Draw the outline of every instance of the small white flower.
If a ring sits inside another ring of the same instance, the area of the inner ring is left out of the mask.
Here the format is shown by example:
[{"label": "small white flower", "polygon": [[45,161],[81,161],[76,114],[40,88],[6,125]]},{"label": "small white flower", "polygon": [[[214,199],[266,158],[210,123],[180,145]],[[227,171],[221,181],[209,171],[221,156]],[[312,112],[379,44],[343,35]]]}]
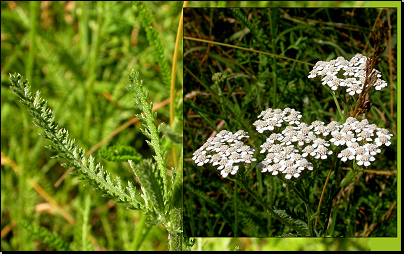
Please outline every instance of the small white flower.
[{"label": "small white flower", "polygon": [[348,147],[354,149],[356,152],[356,148],[357,150],[360,146],[359,143],[355,142],[353,142],[349,145],[347,145]]},{"label": "small white flower", "polygon": [[321,146],[319,147],[315,150],[316,152],[316,156],[313,158],[317,159],[321,158],[323,160],[327,159],[327,155],[331,155],[333,152],[328,150],[325,146]]},{"label": "small white flower", "polygon": [[[226,156],[227,156],[231,153],[229,153],[229,148],[231,148],[227,145],[216,144],[214,149],[215,152],[222,154]],[[215,147],[217,146],[219,146],[219,147]]]},{"label": "small white flower", "polygon": [[301,175],[300,174],[296,168],[294,167],[289,167],[285,169],[283,173],[287,174],[286,175],[285,178],[287,179],[291,179],[292,176],[296,178],[297,178]]},{"label": "small white flower", "polygon": [[390,140],[390,139],[393,135],[394,134],[390,134],[388,130],[384,128],[380,128],[376,133],[376,135],[380,137],[381,136],[386,136],[386,138]]},{"label": "small white flower", "polygon": [[308,78],[313,78],[317,76],[318,72],[316,69],[314,69],[310,71],[310,76],[309,74]]},{"label": "small white flower", "polygon": [[363,147],[357,147],[359,148],[355,149],[356,159],[358,161],[362,159],[360,158],[364,155],[368,154],[368,151]]},{"label": "small white flower", "polygon": [[282,150],[282,145],[278,144],[274,144],[276,145],[271,146],[270,150],[267,151],[277,154],[281,152]]},{"label": "small white flower", "polygon": [[275,163],[279,163],[282,164],[282,160],[283,161],[287,159],[287,156],[283,153],[279,153],[275,156],[274,161]]},{"label": "small white flower", "polygon": [[193,155],[192,160],[196,161],[195,160],[201,155],[204,154],[206,154],[206,151],[205,150],[198,148],[200,149],[198,149],[193,153],[194,157]]},{"label": "small white flower", "polygon": [[210,164],[211,162],[213,166],[219,165],[222,158],[222,155],[220,154],[215,154],[211,157],[210,162]]},{"label": "small white flower", "polygon": [[279,163],[275,163],[272,165],[268,166],[268,167],[267,171],[270,172],[272,172],[272,175],[277,175],[279,172],[281,168],[281,165],[277,164]]},{"label": "small white flower", "polygon": [[282,139],[281,144],[281,145],[285,145],[287,146],[291,144],[293,139],[293,137],[287,136],[286,136]]},{"label": "small white flower", "polygon": [[343,141],[342,145],[345,144],[348,146],[349,146],[354,142],[357,140],[352,133],[342,133],[342,143]]},{"label": "small white flower", "polygon": [[263,173],[268,171],[269,167],[271,166],[270,163],[270,162],[263,160],[265,161],[260,162],[256,167],[258,168],[262,168],[261,172]]},{"label": "small white flower", "polygon": [[312,145],[315,149],[316,148],[322,147],[329,146],[331,145],[325,140],[321,138],[316,138],[318,139],[314,140],[314,144]]},{"label": "small white flower", "polygon": [[237,138],[239,140],[243,138],[249,138],[248,133],[243,130],[240,130],[238,131],[234,134]]},{"label": "small white flower", "polygon": [[337,78],[338,77],[333,77],[333,79],[329,82],[327,83],[328,85],[331,89],[332,90],[334,91],[337,90],[341,83],[341,79]]},{"label": "small white flower", "polygon": [[283,139],[283,136],[281,134],[273,133],[268,137],[270,138],[267,138],[266,142],[268,142],[272,144],[276,143],[274,142],[278,140],[279,141]]},{"label": "small white flower", "polygon": [[246,155],[242,156],[242,161],[244,161],[246,163],[252,163],[252,161],[256,161],[256,158],[253,158],[253,155],[249,154],[244,154]]},{"label": "small white flower", "polygon": [[227,130],[223,130],[219,132],[216,136],[217,137],[221,138],[225,138],[229,133]]},{"label": "small white flower", "polygon": [[387,145],[385,146],[390,146],[391,144],[391,143],[387,137],[388,136],[379,136],[381,137],[377,137],[375,140],[376,145],[378,146]]},{"label": "small white flower", "polygon": [[318,135],[323,134],[321,135],[325,136],[329,135],[329,132],[326,126],[322,125],[320,126],[319,126],[314,129],[314,133]]},{"label": "small white flower", "polygon": [[253,125],[256,126],[256,130],[260,133],[264,133],[262,132],[266,129],[263,129],[267,126],[267,122],[266,121],[258,120],[254,122]]},{"label": "small white flower", "polygon": [[229,163],[236,163],[240,162],[241,158],[240,154],[236,153],[232,153],[228,158]]},{"label": "small white flower", "polygon": [[302,156],[305,157],[309,155],[314,156],[316,155],[315,149],[310,145],[306,146],[303,150],[304,154],[303,152]]},{"label": "small white flower", "polygon": [[306,168],[311,171],[313,170],[312,164],[305,159],[302,159],[298,161],[298,169],[302,171],[303,170]]},{"label": "small white flower", "polygon": [[314,123],[313,121],[309,127],[311,129],[315,128],[321,125],[325,125],[323,124],[325,123],[318,120],[315,120]]},{"label": "small white flower", "polygon": [[204,164],[209,162],[210,155],[202,154],[200,154],[195,161],[196,164],[197,162],[197,166],[202,166]]},{"label": "small white flower", "polygon": [[275,157],[276,154],[272,153],[267,153],[266,157],[266,161],[267,160],[270,162],[272,162]]},{"label": "small white flower", "polygon": [[379,147],[374,144],[366,144],[364,145],[365,149],[369,152],[369,154],[373,156],[376,155],[376,154],[381,152],[381,149],[377,148]]},{"label": "small white flower", "polygon": [[354,95],[356,94],[354,93],[359,94],[360,94],[362,90],[362,86],[361,86],[357,84],[353,84],[353,85],[347,88],[346,92],[350,94],[349,95],[353,96]]},{"label": "small white flower", "polygon": [[364,130],[360,132],[358,136],[360,136],[356,139],[359,141],[373,141],[371,137],[373,134],[365,130]]},{"label": "small white flower", "polygon": [[228,163],[228,161],[226,157],[222,157],[222,159],[219,163],[220,166],[216,169],[220,170],[223,169]]},{"label": "small white flower", "polygon": [[263,149],[259,152],[261,153],[265,153],[265,152],[270,150],[272,146],[272,144],[267,142],[263,143],[260,147]]},{"label": "small white flower", "polygon": [[357,119],[353,117],[348,117],[343,125],[343,126],[348,125],[350,125],[352,127],[355,122],[356,124],[357,120]]},{"label": "small white flower", "polygon": [[351,160],[355,159],[355,150],[351,148],[347,148],[343,150],[338,154],[338,158],[341,158],[341,161],[347,161],[347,159]]},{"label": "small white flower", "polygon": [[364,165],[366,167],[370,166],[371,162],[370,164],[371,161],[375,161],[375,158],[372,156],[368,154],[365,154],[361,156],[360,160],[357,161],[357,164],[360,165]]},{"label": "small white flower", "polygon": [[344,76],[348,75],[349,76],[354,76],[355,72],[355,68],[353,67],[347,66],[349,67],[344,68],[345,72],[343,74]]},{"label": "small white flower", "polygon": [[343,141],[342,138],[343,140],[343,135],[338,131],[334,131],[332,134],[333,138],[330,139],[330,143],[331,142],[336,146],[342,145]]},{"label": "small white flower", "polygon": [[309,142],[309,141],[303,133],[298,133],[298,135],[293,137],[292,140],[292,142],[298,142],[298,146],[302,146],[306,143],[304,142]]},{"label": "small white flower", "polygon": [[231,164],[226,164],[226,165],[222,171],[221,172],[222,177],[225,178],[230,174],[235,175],[237,173],[239,166],[234,166]]}]

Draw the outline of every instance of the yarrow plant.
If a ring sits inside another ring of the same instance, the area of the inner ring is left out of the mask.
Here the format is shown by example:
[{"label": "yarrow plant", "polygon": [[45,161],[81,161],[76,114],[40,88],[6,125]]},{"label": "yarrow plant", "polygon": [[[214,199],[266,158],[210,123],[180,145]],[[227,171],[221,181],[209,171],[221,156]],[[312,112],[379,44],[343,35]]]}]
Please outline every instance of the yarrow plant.
[{"label": "yarrow plant", "polygon": [[[19,74],[10,74],[11,90],[20,97],[21,103],[27,106],[29,112],[34,118],[34,124],[44,130],[45,134],[41,135],[53,143],[48,148],[59,152],[54,158],[61,158],[68,161],[61,165],[68,168],[73,167],[82,174],[81,180],[85,180],[102,192],[103,196],[115,198],[117,202],[126,204],[128,209],[142,210],[155,225],[162,224],[168,231],[170,248],[180,250],[182,242],[181,235],[182,217],[181,206],[182,174],[176,173],[182,171],[182,164],[177,169],[173,169],[173,175],[170,180],[167,176],[167,167],[164,155],[165,151],[162,145],[162,140],[158,137],[162,131],[164,124],[156,125],[157,114],[152,112],[153,104],[148,102],[148,92],[144,90],[143,81],[138,78],[138,73],[133,70],[129,77],[131,83],[127,89],[134,93],[134,105],[144,113],[137,115],[143,122],[142,133],[151,140],[146,141],[155,153],[154,160],[144,158],[133,149],[129,147],[116,147],[117,155],[110,151],[103,151],[114,160],[126,161],[136,176],[141,186],[142,193],[140,195],[130,180],[125,187],[119,177],[112,178],[110,173],[104,169],[100,163],[96,163],[92,154],[87,157],[84,150],[76,145],[75,139],[70,138],[69,133],[66,129],[60,128],[54,120],[53,112],[47,105],[47,101],[42,98],[38,90],[33,97],[28,81],[23,81],[23,77]],[[170,135],[177,135],[173,131]]]},{"label": "yarrow plant", "polygon": [[241,130],[234,133],[224,130],[223,130],[215,136],[208,139],[205,144],[195,151],[192,158],[199,167],[206,163],[210,163],[214,166],[217,166],[217,169],[221,171],[221,175],[225,178],[230,174],[235,175],[240,167],[236,164],[243,163],[250,163],[257,160],[253,156],[254,150],[249,145],[245,145],[241,140],[243,138],[248,138],[247,132]]},{"label": "yarrow plant", "polygon": [[[296,231],[297,235],[312,236],[322,236],[326,230],[326,223],[321,231],[316,228],[325,189],[333,171],[337,174],[340,162],[347,164],[352,169],[337,186],[333,185],[335,189],[326,205],[330,208],[333,200],[342,188],[353,181],[358,174],[362,172],[374,162],[384,146],[391,145],[392,134],[386,129],[370,123],[366,118],[358,119],[359,114],[364,114],[371,110],[371,105],[369,92],[376,92],[386,87],[388,83],[381,78],[381,72],[375,69],[382,51],[380,45],[386,30],[380,25],[378,35],[372,34],[375,42],[375,54],[370,58],[358,53],[348,61],[342,55],[328,62],[318,61],[308,75],[310,79],[321,77],[321,83],[329,88],[338,108],[340,118],[327,123],[322,121],[316,120],[310,123],[303,122],[301,111],[291,108],[268,108],[260,113],[253,125],[258,133],[265,136],[264,141],[260,146],[260,150],[256,151],[240,139],[250,138],[243,129],[233,133],[223,129],[215,136],[211,137],[198,149],[193,154],[192,160],[199,166],[209,164],[221,171],[222,178],[229,178],[238,183],[262,205],[266,211]],[[245,184],[243,172],[238,173],[242,167],[249,168],[253,161],[257,161],[256,166],[262,173],[269,173],[282,181],[285,187],[292,189],[305,205],[307,214],[305,222],[295,218],[283,210],[274,209],[268,206]],[[327,178],[324,182],[323,192],[319,202],[317,212],[311,209],[308,194],[314,179],[326,159],[333,162]],[[262,160],[258,160],[260,154],[266,155]],[[339,97],[344,104],[341,111]],[[328,213],[327,222],[330,217]]]}]

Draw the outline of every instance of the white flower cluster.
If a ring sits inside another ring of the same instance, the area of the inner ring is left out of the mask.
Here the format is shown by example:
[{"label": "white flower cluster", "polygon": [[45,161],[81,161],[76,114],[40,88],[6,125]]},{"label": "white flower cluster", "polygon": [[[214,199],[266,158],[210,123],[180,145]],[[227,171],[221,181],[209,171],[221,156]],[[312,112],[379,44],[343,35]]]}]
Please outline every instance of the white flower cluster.
[{"label": "white flower cluster", "polygon": [[[264,121],[258,120],[256,126],[257,130],[261,133],[265,130],[274,130],[273,126],[282,127],[282,120],[297,126],[288,125],[280,132],[270,134],[265,143],[260,146],[262,149],[259,153],[266,153],[266,158],[256,166],[263,172],[272,172],[272,175],[276,175],[280,172],[284,174],[286,179],[291,179],[292,176],[296,178],[300,176],[301,172],[306,169],[313,170],[311,160],[318,159],[324,160],[334,152],[329,149],[331,143],[335,146],[347,146],[337,155],[342,161],[355,160],[358,165],[368,167],[371,162],[375,160],[374,155],[382,151],[378,148],[383,145],[391,145],[390,139],[392,135],[385,129],[377,127],[375,124],[370,124],[366,119],[359,121],[352,117],[347,118],[346,122],[340,126],[337,121],[333,121],[326,125],[325,123],[317,120],[308,125],[297,121],[293,121],[288,117],[292,115],[297,119],[301,118],[300,112],[288,108],[283,111],[279,109],[268,109],[262,112],[259,117],[264,117]],[[261,122],[274,122],[274,118],[278,119],[274,125],[269,127]]]},{"label": "white flower cluster", "polygon": [[262,120],[258,120],[253,123],[259,133],[263,133],[263,131],[268,130],[274,130],[277,126],[278,128],[282,126],[283,122],[287,122],[291,125],[295,124],[296,125],[300,123],[300,118],[302,117],[299,111],[296,111],[295,109],[287,108],[283,109],[285,110],[278,109],[272,110],[274,109],[269,108],[266,110],[261,112],[258,118],[262,118]]},{"label": "white flower cluster", "polygon": [[242,130],[240,130],[233,134],[233,133],[222,129],[215,137],[211,137],[198,149],[194,152],[192,160],[199,166],[201,166],[206,163],[210,163],[214,166],[218,166],[217,169],[222,171],[221,172],[222,177],[226,178],[230,174],[235,175],[239,168],[238,163],[250,163],[257,160],[253,158],[254,150],[249,146],[244,144],[244,142],[240,141],[243,138],[249,138],[248,133]]},{"label": "white flower cluster", "polygon": [[[286,179],[291,179],[292,176],[296,178],[299,177],[301,172],[306,169],[313,170],[312,164],[308,159],[316,158],[325,160],[332,152],[327,148],[330,146],[329,142],[315,135],[320,131],[331,131],[335,124],[333,123],[326,127],[321,125],[321,122],[317,121],[313,122],[310,126],[305,123],[300,123],[301,113],[293,109],[287,108],[283,110],[279,109],[274,110],[270,108],[261,112],[258,118],[263,117],[263,120],[259,120],[254,123],[257,129],[257,131],[261,133],[266,130],[274,130],[273,126],[281,127],[284,121],[288,124],[280,133],[272,133],[260,147],[263,149],[259,153],[266,153],[266,158],[258,164],[257,168],[262,168],[261,172],[272,172],[272,175],[276,175],[280,172],[284,174]],[[273,125],[267,123],[277,123]]]},{"label": "white flower cluster", "polygon": [[338,156],[342,161],[353,160],[355,159],[358,165],[367,167],[371,165],[371,162],[375,161],[375,155],[381,152],[380,147],[384,145],[388,147],[391,143],[390,140],[393,135],[386,129],[377,127],[375,124],[370,124],[366,118],[360,121],[352,117],[348,117],[345,123],[339,126],[339,129],[331,133],[332,138],[330,140],[335,146],[344,145],[346,148],[341,151]]},{"label": "white flower cluster", "polygon": [[[322,76],[322,85],[327,85],[334,91],[341,87],[346,87],[346,91],[349,95],[353,96],[356,94],[360,94],[363,88],[364,83],[366,74],[366,61],[367,57],[360,54],[356,54],[350,61],[346,60],[341,56],[328,62],[322,61],[317,62],[316,64],[310,72],[309,78],[314,78],[317,76]],[[377,80],[374,86],[377,91],[387,86],[387,82],[381,79],[380,80],[381,74],[378,70],[374,70],[376,73]],[[337,74],[341,71],[343,76],[347,76],[344,78],[339,78]]]}]

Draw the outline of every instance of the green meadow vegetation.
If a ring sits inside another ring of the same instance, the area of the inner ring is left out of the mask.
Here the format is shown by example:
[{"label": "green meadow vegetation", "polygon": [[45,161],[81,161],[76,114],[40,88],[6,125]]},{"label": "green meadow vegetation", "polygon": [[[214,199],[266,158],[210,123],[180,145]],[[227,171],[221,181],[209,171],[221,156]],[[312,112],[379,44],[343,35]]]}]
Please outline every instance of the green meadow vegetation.
[{"label": "green meadow vegetation", "polygon": [[183,2],[1,2],[1,81],[1,181],[2,251],[21,250],[49,251],[54,250],[182,250],[182,51],[181,38],[177,36]]},{"label": "green meadow vegetation", "polygon": [[[184,12],[184,85],[184,160],[184,237],[263,237],[296,236],[367,237],[397,237],[397,38],[397,9],[365,8],[188,8]],[[308,78],[310,72],[318,61],[329,61],[342,55],[348,61],[358,53],[371,58],[375,50],[375,42],[372,38],[371,31],[376,34],[378,21],[384,21],[391,29],[381,41],[382,47],[386,47],[376,68],[388,85],[379,91],[373,89],[370,93],[370,100],[373,104],[369,111],[355,116],[360,121],[367,119],[369,123],[388,130],[392,134],[390,146],[383,146],[370,166],[352,171],[352,161],[343,162],[335,159],[338,152],[328,155],[328,159],[315,161],[315,170],[305,172],[304,176],[287,181],[283,174],[275,176],[256,167],[265,157],[260,147],[271,132],[265,136],[257,132],[253,125],[260,113],[268,108],[291,108],[301,112],[301,121],[309,124],[317,120],[327,124],[333,121],[343,123],[350,113],[345,104],[356,102],[347,99],[341,90],[333,91],[322,84],[321,78]],[[240,130],[247,132],[249,137],[242,140],[255,150],[255,161],[241,165],[236,175],[222,173],[210,164],[197,165],[195,152],[211,137],[219,134],[223,129],[235,133]],[[298,186],[311,186],[303,189],[303,197]]]}]

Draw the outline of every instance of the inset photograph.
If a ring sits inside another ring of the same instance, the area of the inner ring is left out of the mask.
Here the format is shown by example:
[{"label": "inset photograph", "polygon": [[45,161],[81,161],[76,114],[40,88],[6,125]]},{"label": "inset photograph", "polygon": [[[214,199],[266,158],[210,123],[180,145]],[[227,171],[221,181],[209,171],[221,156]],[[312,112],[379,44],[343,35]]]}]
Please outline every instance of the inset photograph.
[{"label": "inset photograph", "polygon": [[397,237],[397,40],[397,9],[393,8],[184,8],[184,237]]}]

